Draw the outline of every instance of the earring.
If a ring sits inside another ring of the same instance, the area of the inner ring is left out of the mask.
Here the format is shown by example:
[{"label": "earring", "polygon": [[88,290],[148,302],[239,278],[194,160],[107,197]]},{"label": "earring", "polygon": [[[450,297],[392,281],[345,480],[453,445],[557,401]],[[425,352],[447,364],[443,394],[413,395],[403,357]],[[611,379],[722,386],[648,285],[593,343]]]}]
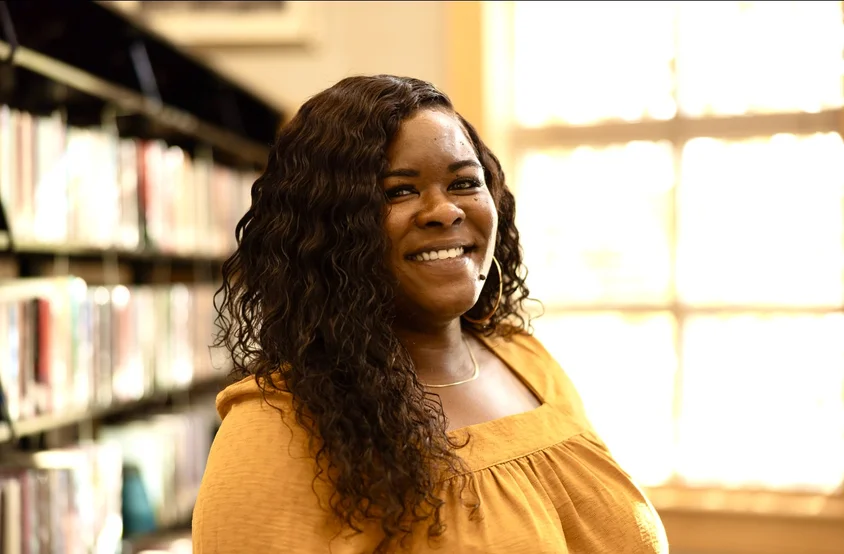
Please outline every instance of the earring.
[{"label": "earring", "polygon": [[501,301],[503,290],[503,277],[500,265],[497,259],[493,256],[492,260],[498,272],[499,281],[498,288],[498,294],[494,305],[491,311],[484,318],[477,320],[473,320],[464,314],[463,318],[467,321],[474,324],[481,325],[485,324],[490,320],[497,310]]}]

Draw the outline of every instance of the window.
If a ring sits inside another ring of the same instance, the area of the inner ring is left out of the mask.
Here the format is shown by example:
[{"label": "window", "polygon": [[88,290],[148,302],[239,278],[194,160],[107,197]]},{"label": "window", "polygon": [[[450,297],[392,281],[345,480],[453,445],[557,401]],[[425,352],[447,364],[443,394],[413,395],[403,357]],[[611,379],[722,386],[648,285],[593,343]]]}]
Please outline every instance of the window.
[{"label": "window", "polygon": [[547,313],[535,322],[536,332],[577,383],[591,418],[620,462],[645,485],[681,484],[694,486],[830,493],[844,482],[844,162],[842,135],[844,27],[840,2],[518,2],[511,3],[512,62],[511,167],[532,295],[544,302]]}]

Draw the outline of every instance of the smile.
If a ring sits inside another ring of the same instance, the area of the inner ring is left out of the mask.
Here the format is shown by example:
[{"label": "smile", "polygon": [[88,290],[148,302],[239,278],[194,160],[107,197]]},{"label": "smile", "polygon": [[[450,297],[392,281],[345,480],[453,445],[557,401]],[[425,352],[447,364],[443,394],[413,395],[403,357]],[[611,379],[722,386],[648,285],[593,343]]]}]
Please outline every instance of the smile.
[{"label": "smile", "polygon": [[427,251],[414,255],[408,256],[408,259],[419,262],[428,262],[446,260],[458,258],[472,251],[474,247],[457,247],[455,248]]}]

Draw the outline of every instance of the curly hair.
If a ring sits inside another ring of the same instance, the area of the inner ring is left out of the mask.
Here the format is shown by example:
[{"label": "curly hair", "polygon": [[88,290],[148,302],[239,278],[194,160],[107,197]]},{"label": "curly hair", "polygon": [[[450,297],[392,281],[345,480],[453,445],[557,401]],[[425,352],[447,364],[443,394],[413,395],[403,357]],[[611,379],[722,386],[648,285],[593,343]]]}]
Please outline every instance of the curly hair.
[{"label": "curly hair", "polygon": [[494,253],[501,265],[501,274],[488,276],[479,299],[467,315],[478,320],[493,310],[501,278],[504,292],[495,315],[483,327],[463,321],[463,326],[485,334],[511,335],[529,326],[522,304],[528,295],[515,217],[515,204],[499,162],[470,123],[456,113],[449,98],[429,83],[411,78],[379,75],[347,78],[309,99],[281,130],[270,155],[267,168],[251,188],[251,206],[236,228],[237,249],[223,266],[223,282],[216,299],[218,333],[216,345],[226,348],[234,364],[233,377],[254,376],[265,395],[272,388],[291,393],[297,422],[309,430],[316,459],[315,478],[324,478],[332,487],[329,509],[346,525],[359,533],[365,520],[377,520],[384,534],[377,552],[407,537],[418,522],[429,521],[428,537],[443,534],[441,488],[446,472],[462,473],[463,463],[454,451],[462,446],[446,435],[447,422],[437,395],[426,392],[416,378],[413,362],[393,330],[397,281],[385,263],[390,244],[382,226],[388,204],[379,177],[387,168],[386,150],[404,119],[426,108],[449,110],[459,118],[480,159],[499,217]]}]

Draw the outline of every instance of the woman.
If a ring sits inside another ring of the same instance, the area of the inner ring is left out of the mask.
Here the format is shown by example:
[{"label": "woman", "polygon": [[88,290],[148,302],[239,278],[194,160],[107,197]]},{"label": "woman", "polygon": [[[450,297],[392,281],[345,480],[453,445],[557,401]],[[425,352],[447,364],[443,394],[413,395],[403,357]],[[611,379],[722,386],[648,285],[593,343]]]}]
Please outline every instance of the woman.
[{"label": "woman", "polygon": [[196,554],[249,553],[348,553],[396,551],[494,554],[668,552],[656,512],[591,429],[571,382],[542,346],[528,334],[521,304],[527,297],[513,202],[498,161],[443,94],[428,83],[406,77],[350,77],[310,99],[281,131],[264,174],[252,188],[252,206],[236,228],[240,246],[225,265],[220,309],[221,343],[230,351],[242,380],[221,392],[216,403],[223,421],[210,455],[192,521]]}]

